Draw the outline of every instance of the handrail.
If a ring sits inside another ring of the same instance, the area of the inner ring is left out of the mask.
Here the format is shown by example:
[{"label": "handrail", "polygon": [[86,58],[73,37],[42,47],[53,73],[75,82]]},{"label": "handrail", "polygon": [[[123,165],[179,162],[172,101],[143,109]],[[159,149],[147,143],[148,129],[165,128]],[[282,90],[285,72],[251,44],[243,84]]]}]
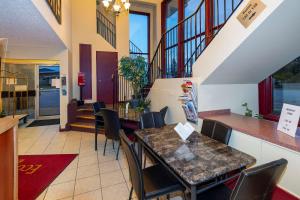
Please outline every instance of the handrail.
[{"label": "handrail", "polygon": [[97,14],[97,33],[99,34],[108,42],[115,48],[116,48],[116,28],[115,24],[114,24],[104,15],[98,10],[96,10]]},{"label": "handrail", "polygon": [[[222,28],[234,12],[239,6],[243,0],[214,0],[214,7],[210,9],[216,12],[213,21],[212,27],[206,27],[206,15],[202,16],[203,12],[206,12],[206,1],[202,0],[196,10],[189,16],[162,34],[156,49],[150,63],[150,67],[149,71],[152,73],[150,80],[152,84],[157,78],[163,78],[162,75],[166,78],[181,77],[188,77],[192,76],[192,65],[206,48],[206,47]],[[182,52],[182,57],[178,58],[178,51]],[[218,1],[222,1],[223,5],[222,9],[218,6],[222,3]],[[178,65],[183,66],[183,69],[178,69]],[[181,38],[178,34],[182,34]],[[182,70],[184,71],[177,71]]]},{"label": "handrail", "polygon": [[48,4],[55,17],[59,24],[61,24],[61,15],[62,17],[61,9],[62,11],[61,7],[62,3],[61,5],[61,0],[46,0],[46,1]]},{"label": "handrail", "polygon": [[131,53],[138,54],[143,54],[142,50],[135,44],[130,40],[129,41],[129,49],[130,55]]}]

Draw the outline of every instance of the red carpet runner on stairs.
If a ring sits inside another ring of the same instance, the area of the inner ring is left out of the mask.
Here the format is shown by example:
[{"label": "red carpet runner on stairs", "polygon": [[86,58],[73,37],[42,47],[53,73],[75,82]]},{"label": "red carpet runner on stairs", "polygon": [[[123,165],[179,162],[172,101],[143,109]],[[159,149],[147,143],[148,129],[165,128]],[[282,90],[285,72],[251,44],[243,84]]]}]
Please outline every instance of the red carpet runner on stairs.
[{"label": "red carpet runner on stairs", "polygon": [[37,198],[55,179],[72,161],[76,158],[77,154],[61,154],[57,155],[25,155],[19,156],[18,172],[19,180],[18,186],[19,192],[19,200],[33,200]]}]

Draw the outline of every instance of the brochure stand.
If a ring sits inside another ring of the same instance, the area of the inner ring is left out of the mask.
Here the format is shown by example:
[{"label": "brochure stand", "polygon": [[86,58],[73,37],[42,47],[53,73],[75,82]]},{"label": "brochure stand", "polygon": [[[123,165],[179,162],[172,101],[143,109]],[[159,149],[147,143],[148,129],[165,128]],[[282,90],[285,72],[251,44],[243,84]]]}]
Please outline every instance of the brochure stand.
[{"label": "brochure stand", "polygon": [[182,107],[185,113],[187,121],[191,122],[195,124],[198,122],[198,103],[196,87],[190,80],[185,80],[183,84],[181,86],[183,93],[184,94],[179,97],[182,103]]}]

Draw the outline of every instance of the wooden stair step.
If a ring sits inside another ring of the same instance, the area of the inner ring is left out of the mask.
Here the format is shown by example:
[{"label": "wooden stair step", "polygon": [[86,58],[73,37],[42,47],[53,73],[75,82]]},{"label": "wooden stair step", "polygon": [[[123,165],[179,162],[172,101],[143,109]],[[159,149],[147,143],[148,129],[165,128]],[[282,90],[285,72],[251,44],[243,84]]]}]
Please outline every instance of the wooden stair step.
[{"label": "wooden stair step", "polygon": [[85,112],[85,111],[89,112],[93,112],[93,109],[91,108],[80,108],[76,110],[80,112]]},{"label": "wooden stair step", "polygon": [[81,119],[94,120],[95,120],[95,116],[93,115],[80,115],[76,116],[76,118]]},{"label": "wooden stair step", "polygon": [[71,123],[70,126],[73,127],[85,129],[95,129],[95,124],[93,123],[79,122],[73,122],[75,123]]}]

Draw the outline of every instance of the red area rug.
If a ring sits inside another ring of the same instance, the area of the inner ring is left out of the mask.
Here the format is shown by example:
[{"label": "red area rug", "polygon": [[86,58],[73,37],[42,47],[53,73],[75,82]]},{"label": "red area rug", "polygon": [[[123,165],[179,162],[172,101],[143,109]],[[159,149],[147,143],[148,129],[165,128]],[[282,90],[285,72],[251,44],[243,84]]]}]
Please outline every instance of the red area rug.
[{"label": "red area rug", "polygon": [[[289,193],[278,187],[276,187],[273,193],[272,200],[298,200],[300,199],[296,197]],[[233,190],[237,181],[237,179],[236,179],[229,181],[224,184],[230,189]]]},{"label": "red area rug", "polygon": [[18,182],[19,180],[18,188],[19,192],[18,195],[20,200],[33,200],[37,198],[54,180],[69,164],[73,161],[77,154],[62,154],[58,155],[25,155],[19,156],[19,161],[18,168],[19,173]]}]

